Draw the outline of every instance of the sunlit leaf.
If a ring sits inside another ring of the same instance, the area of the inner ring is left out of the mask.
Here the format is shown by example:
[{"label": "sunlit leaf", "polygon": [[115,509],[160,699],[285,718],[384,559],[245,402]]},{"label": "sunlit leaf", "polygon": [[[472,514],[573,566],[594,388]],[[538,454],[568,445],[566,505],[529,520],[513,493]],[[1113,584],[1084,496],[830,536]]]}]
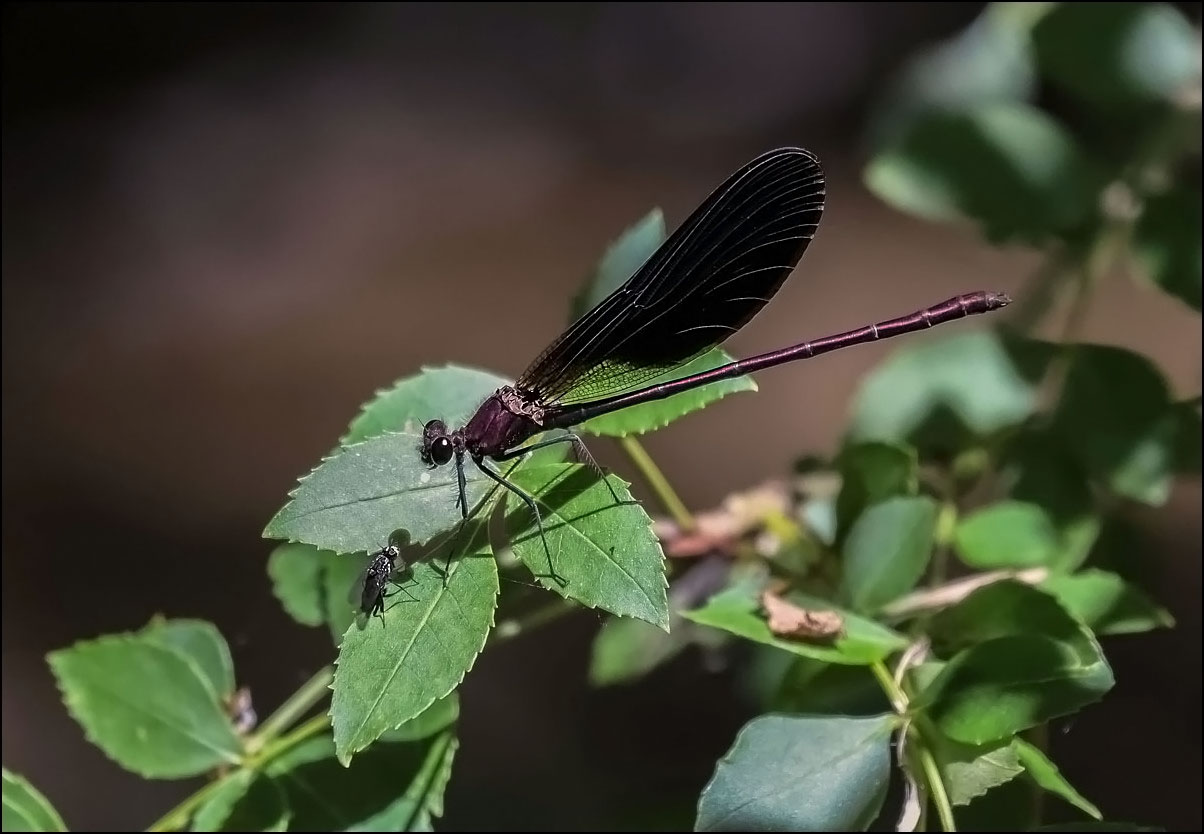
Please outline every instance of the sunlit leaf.
[{"label": "sunlit leaf", "polygon": [[237,763],[242,752],[240,742],[212,686],[195,663],[179,651],[134,635],[109,635],[49,654],[48,659],[69,712],[84,728],[86,737],[122,766],[147,778],[179,778],[197,775],[220,765]]},{"label": "sunlit leaf", "polygon": [[[587,606],[601,608],[617,615],[638,618],[668,630],[668,611],[663,552],[652,530],[649,515],[631,498],[627,485],[615,475],[606,476],[611,488],[593,471],[579,464],[527,467],[511,478],[515,486],[534,496],[540,509],[547,549],[528,508],[513,496],[509,496],[507,524],[514,551],[544,586]],[[562,585],[551,574],[559,575]]]},{"label": "sunlit leaf", "polygon": [[215,695],[221,700],[233,695],[235,684],[233,663],[228,645],[215,626],[207,621],[191,619],[166,619],[157,617],[141,631],[140,636],[164,646],[178,651],[194,662],[213,688]]},{"label": "sunlit leaf", "polygon": [[1041,506],[1017,501],[1002,501],[978,510],[959,520],[954,537],[954,544],[959,556],[968,565],[981,569],[1019,568],[1047,565],[1061,552],[1058,532]]},{"label": "sunlit leaf", "polygon": [[30,784],[27,780],[5,768],[2,772],[3,782],[3,832],[59,832],[68,831],[64,821],[42,793]]},{"label": "sunlit leaf", "polygon": [[844,634],[833,642],[818,643],[778,637],[773,634],[760,607],[755,590],[737,586],[715,595],[703,607],[681,613],[685,618],[698,624],[720,629],[744,638],[780,648],[792,653],[827,662],[858,665],[874,663],[905,647],[907,643],[902,636],[871,620],[837,608],[826,602],[793,593],[788,597],[798,604],[818,610],[834,610],[844,619]]},{"label": "sunlit leaf", "polygon": [[406,586],[409,596],[386,608],[382,622],[375,619],[349,626],[341,646],[330,713],[340,760],[346,762],[383,734],[412,719],[455,688],[476,659],[491,627],[499,588],[497,568],[482,527],[469,528],[473,538],[465,553],[451,562],[445,579],[432,563],[419,563],[413,567],[413,581]]},{"label": "sunlit leaf", "polygon": [[1073,575],[1052,576],[1043,582],[1041,587],[1053,595],[1075,617],[1098,635],[1136,633],[1162,627],[1174,627],[1175,620],[1168,611],[1155,603],[1142,592],[1115,574],[1096,569],[1088,569]]}]

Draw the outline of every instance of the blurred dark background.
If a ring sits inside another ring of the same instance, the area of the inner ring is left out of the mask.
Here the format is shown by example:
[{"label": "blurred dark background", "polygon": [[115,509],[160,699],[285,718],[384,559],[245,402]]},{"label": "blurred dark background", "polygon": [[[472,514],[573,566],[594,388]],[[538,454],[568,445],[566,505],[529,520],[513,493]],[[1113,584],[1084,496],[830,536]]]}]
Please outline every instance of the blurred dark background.
[{"label": "blurred dark background", "polygon": [[[296,478],[315,462],[373,391],[426,365],[453,361],[517,375],[564,323],[567,301],[609,240],[656,204],[674,227],[721,179],[753,155],[779,144],[802,144],[818,152],[829,174],[829,206],[816,243],[777,299],[730,347],[744,354],[882,318],[970,289],[1015,289],[1038,261],[1034,252],[986,248],[972,229],[924,225],[881,206],[861,186],[862,136],[869,107],[905,55],[968,24],[982,4],[349,4],[5,4],[3,14],[3,763],[39,785],[75,829],[143,827],[192,789],[192,783],[144,782],[108,761],[63,710],[44,653],[101,633],[141,627],[155,612],[212,619],[231,642],[240,682],[251,686],[262,717],[333,654],[326,631],[298,628],[270,596],[261,530]],[[584,679],[597,616],[585,613],[483,655],[463,686],[462,743],[440,828],[577,829],[643,824],[642,808],[689,808],[750,709],[726,675],[705,673],[689,654],[634,686],[591,692]],[[1180,483],[1167,507],[1133,513],[1150,589],[1179,618],[1177,630],[1106,641],[1118,686],[1053,740],[1055,757],[1074,784],[1113,818],[1198,830],[1201,767],[1200,484]],[[782,471],[795,455],[832,448],[861,375],[890,351],[884,344],[765,374],[760,390],[685,419],[646,443],[688,502],[697,508]],[[1108,282],[1085,326],[1085,337],[1148,353],[1182,396],[1200,391],[1200,319],[1164,295],[1118,280]],[[632,479],[621,457],[598,441],[597,455]]]}]

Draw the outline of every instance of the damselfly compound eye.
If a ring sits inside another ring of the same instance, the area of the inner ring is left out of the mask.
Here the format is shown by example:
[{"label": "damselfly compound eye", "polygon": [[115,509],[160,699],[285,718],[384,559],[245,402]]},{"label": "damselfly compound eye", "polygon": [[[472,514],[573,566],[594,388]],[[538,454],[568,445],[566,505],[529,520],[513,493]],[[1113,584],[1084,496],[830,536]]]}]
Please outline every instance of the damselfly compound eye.
[{"label": "damselfly compound eye", "polygon": [[453,446],[451,440],[447,437],[438,437],[432,443],[430,449],[430,455],[432,462],[438,465],[443,465],[449,462],[453,455]]}]

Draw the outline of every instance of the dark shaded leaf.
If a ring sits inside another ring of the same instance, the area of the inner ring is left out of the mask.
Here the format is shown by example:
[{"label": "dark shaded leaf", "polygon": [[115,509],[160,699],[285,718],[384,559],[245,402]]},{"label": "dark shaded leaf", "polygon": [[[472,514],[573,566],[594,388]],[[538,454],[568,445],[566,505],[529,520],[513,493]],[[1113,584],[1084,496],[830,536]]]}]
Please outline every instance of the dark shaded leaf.
[{"label": "dark shaded leaf", "polygon": [[863,718],[762,715],[743,727],[731,750],[720,761],[699,802],[695,831],[844,831],[865,830],[878,814],[888,786],[890,770],[890,735],[897,719],[889,714]]},{"label": "dark shaded leaf", "polygon": [[1042,589],[1054,595],[1073,616],[1100,635],[1144,632],[1156,628],[1174,626],[1175,620],[1167,610],[1157,605],[1138,589],[1127,583],[1117,574],[1090,568],[1073,575],[1052,576],[1041,584]]}]

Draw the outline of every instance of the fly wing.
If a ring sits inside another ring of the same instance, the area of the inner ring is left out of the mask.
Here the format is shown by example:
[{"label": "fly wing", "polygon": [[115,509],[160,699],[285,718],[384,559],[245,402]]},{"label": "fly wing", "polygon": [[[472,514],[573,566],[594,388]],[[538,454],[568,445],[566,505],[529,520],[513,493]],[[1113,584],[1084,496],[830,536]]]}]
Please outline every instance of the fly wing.
[{"label": "fly wing", "polygon": [[689,361],[721,343],[751,320],[770,300],[800,260],[817,227],[824,206],[825,181],[818,159],[805,149],[789,148],[765,153],[734,174],[705,201],[623,285],[569,327],[518,379],[516,386],[544,404],[574,405],[629,391]]}]

